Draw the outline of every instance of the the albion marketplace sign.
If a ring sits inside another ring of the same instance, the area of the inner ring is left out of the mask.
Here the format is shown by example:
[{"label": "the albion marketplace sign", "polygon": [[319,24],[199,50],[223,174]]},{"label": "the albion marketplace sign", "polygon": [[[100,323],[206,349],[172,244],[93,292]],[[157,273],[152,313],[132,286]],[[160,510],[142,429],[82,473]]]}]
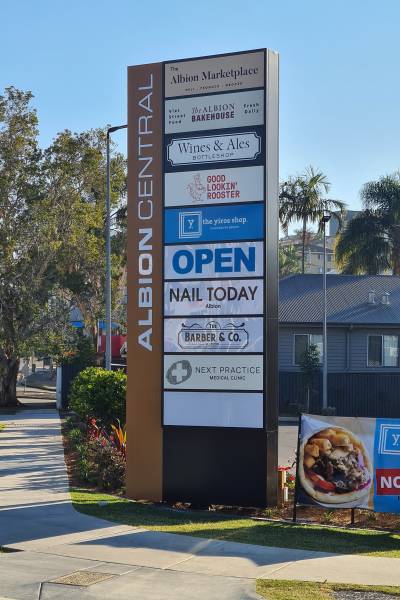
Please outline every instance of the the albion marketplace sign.
[{"label": "the albion marketplace sign", "polygon": [[260,506],[277,502],[277,398],[278,170],[278,55],[268,50],[253,51],[129,67],[128,74],[128,362],[127,423],[129,440],[127,459],[127,493],[132,498],[187,501],[200,504],[217,503]]}]

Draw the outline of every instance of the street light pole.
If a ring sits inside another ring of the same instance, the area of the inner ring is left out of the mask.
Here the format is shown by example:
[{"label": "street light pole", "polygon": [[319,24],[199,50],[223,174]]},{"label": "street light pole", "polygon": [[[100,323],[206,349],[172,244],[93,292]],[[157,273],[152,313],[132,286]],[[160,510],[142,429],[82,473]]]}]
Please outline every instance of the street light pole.
[{"label": "street light pole", "polygon": [[118,130],[127,128],[127,125],[108,127],[106,139],[106,211],[105,234],[105,249],[106,253],[105,262],[106,271],[105,292],[105,310],[106,338],[105,361],[105,369],[111,370],[112,353],[111,344],[111,330],[112,326],[111,313],[111,221],[110,206],[111,206],[110,197],[110,134]]},{"label": "street light pole", "polygon": [[325,211],[322,219],[323,229],[324,248],[323,261],[323,390],[322,405],[325,410],[328,406],[328,391],[327,387],[328,371],[327,338],[327,282],[326,275],[327,277],[326,268],[326,224],[330,221],[331,215]]}]

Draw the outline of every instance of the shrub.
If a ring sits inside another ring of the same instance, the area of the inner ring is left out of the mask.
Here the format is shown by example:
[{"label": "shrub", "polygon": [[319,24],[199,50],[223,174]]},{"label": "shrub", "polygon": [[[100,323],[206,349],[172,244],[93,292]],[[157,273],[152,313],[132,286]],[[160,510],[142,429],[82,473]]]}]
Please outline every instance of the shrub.
[{"label": "shrub", "polygon": [[124,453],[115,446],[112,441],[100,431],[98,437],[92,437],[90,433],[83,444],[79,444],[76,448],[79,457],[78,464],[79,476],[82,481],[96,486],[99,490],[112,491],[119,490],[125,485],[125,471],[126,463]]},{"label": "shrub", "polygon": [[83,335],[81,331],[77,330],[69,341],[69,345],[64,350],[58,360],[59,364],[64,364],[79,365],[82,369],[96,364],[96,358],[94,346],[92,339],[90,337]]},{"label": "shrub", "polygon": [[81,430],[79,428],[75,427],[68,431],[67,435],[71,446],[74,448],[78,445],[81,444],[83,438],[83,434]]},{"label": "shrub", "polygon": [[96,480],[95,482],[99,488],[107,491],[111,491],[119,489],[124,486],[125,480],[125,469],[126,463],[123,454],[114,447],[107,443],[96,449],[95,460],[95,471],[93,474]]},{"label": "shrub", "polygon": [[99,419],[103,426],[108,428],[117,420],[125,424],[125,405],[126,383],[126,375],[121,371],[109,371],[102,368],[89,367],[79,373],[74,379],[71,386],[70,399],[70,407],[79,415],[82,420],[86,421],[94,418]]}]

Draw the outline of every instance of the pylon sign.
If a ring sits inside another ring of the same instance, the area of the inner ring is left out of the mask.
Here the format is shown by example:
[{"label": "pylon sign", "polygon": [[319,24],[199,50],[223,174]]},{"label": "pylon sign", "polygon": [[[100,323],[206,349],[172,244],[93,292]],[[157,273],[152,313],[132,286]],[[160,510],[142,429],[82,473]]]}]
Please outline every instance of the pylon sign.
[{"label": "pylon sign", "polygon": [[130,67],[128,71],[128,370],[127,421],[128,425],[127,490],[130,497],[248,505],[274,504],[276,497],[277,430],[277,373],[278,113],[278,55],[268,50],[253,51]]}]

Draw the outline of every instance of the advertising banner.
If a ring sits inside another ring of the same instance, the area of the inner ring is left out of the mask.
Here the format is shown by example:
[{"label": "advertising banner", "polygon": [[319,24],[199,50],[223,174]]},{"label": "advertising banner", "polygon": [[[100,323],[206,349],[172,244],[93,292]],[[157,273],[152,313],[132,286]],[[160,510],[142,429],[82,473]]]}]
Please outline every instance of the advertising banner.
[{"label": "advertising banner", "polygon": [[188,281],[182,282],[178,281],[166,282],[164,288],[164,316],[216,315],[263,314],[263,279],[233,280]]},{"label": "advertising banner", "polygon": [[297,498],[299,503],[317,505],[329,508],[366,508],[381,512],[400,512],[400,420],[351,417],[333,417],[302,415],[298,464],[298,483]]},{"label": "advertising banner", "polygon": [[249,240],[264,239],[264,206],[262,202],[258,204],[208,207],[193,209],[170,209],[165,211],[164,228],[164,237],[165,243],[194,242]]},{"label": "advertising banner", "polygon": [[230,427],[253,428],[263,428],[263,393],[237,392],[210,392],[166,391],[164,395],[164,425],[192,426],[197,427]]},{"label": "advertising banner", "polygon": [[251,126],[252,125],[262,125],[264,118],[264,92],[262,89],[238,93],[194,97],[165,101],[165,133],[172,133]]},{"label": "advertising banner", "polygon": [[165,64],[165,97],[172,97],[239,90],[264,86],[264,51],[256,51],[223,56],[173,62]]},{"label": "advertising banner", "polygon": [[219,352],[223,351],[236,352],[263,352],[263,317],[241,317],[232,319],[199,318],[183,319],[170,318],[165,320],[164,325],[165,352]]},{"label": "advertising banner", "polygon": [[219,204],[245,202],[259,202],[263,200],[264,191],[263,178],[264,168],[260,166],[250,166],[225,169],[217,169],[197,171],[188,171],[169,173],[165,174],[165,207],[192,205],[197,206],[203,204]]},{"label": "advertising banner", "polygon": [[164,253],[165,279],[173,279],[210,278],[222,276],[229,277],[235,276],[240,277],[257,277],[263,275],[263,242],[242,242],[240,243],[218,244],[207,244],[192,246],[181,245],[165,246]]},{"label": "advertising banner", "polygon": [[247,355],[239,356],[235,354],[211,355],[186,355],[180,359],[177,355],[164,355],[164,389],[235,390],[263,391],[263,357],[259,355]]},{"label": "advertising banner", "polygon": [[210,163],[224,163],[254,161],[261,156],[262,150],[261,137],[257,131],[247,131],[245,132],[239,132],[197,137],[170,137],[167,144],[166,151],[166,167],[170,168],[189,165],[198,165]]}]

